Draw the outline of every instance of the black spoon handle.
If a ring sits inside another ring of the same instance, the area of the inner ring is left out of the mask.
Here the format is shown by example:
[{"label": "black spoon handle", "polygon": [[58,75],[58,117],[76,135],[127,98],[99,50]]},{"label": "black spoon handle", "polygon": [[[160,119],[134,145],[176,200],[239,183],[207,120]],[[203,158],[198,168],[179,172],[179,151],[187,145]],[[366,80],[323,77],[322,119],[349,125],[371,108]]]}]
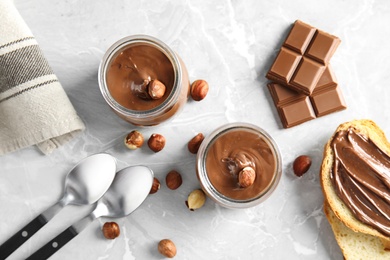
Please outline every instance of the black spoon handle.
[{"label": "black spoon handle", "polygon": [[76,236],[78,235],[78,233],[73,226],[71,226],[66,229],[60,234],[26,259],[29,260],[42,260],[47,259],[51,256],[70,241]]},{"label": "black spoon handle", "polygon": [[30,238],[40,229],[44,226],[47,222],[46,218],[41,214],[38,216],[16,233],[4,243],[0,246],[0,259],[3,260],[7,258],[10,255],[19,247],[26,241]]}]

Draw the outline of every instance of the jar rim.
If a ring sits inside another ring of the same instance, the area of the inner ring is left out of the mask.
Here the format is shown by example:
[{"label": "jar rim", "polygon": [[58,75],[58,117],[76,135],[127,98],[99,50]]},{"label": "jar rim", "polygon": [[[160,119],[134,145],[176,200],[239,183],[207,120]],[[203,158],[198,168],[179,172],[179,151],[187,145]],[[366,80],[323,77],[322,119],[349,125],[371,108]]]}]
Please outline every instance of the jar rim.
[{"label": "jar rim", "polygon": [[[163,113],[173,104],[177,101],[180,95],[180,91],[178,89],[182,80],[182,68],[179,59],[174,51],[166,44],[160,40],[152,36],[140,34],[125,37],[112,44],[107,50],[100,63],[98,72],[99,86],[101,92],[105,100],[113,110],[127,117],[131,117],[139,119],[143,119],[147,120]],[[138,44],[143,43],[154,47],[161,51],[169,60],[173,68],[174,76],[174,80],[172,89],[167,99],[157,106],[151,109],[145,110],[135,110],[127,108],[118,103],[112,96],[108,88],[106,78],[108,66],[117,53],[133,44]]]},{"label": "jar rim", "polygon": [[[208,136],[204,139],[198,151],[197,155],[196,166],[197,174],[203,190],[204,190],[209,197],[222,206],[229,208],[246,208],[255,206],[266,200],[277,187],[281,177],[282,169],[282,161],[279,149],[274,139],[263,129],[253,124],[240,122],[235,123],[228,123],[217,128]],[[243,200],[233,199],[222,194],[213,186],[208,177],[205,162],[207,155],[209,149],[215,141],[222,135],[228,132],[237,130],[248,130],[260,135],[272,150],[275,161],[275,168],[272,181],[264,191],[256,196],[255,197]]]}]

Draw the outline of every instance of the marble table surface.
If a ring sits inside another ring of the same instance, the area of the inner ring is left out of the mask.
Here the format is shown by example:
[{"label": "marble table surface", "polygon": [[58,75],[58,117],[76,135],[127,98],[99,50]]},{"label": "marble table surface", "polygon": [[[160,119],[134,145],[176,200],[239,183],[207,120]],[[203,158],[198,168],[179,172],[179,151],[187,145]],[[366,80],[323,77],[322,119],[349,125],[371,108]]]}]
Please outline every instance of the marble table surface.
[{"label": "marble table surface", "polygon": [[[103,218],[95,221],[50,259],[163,259],[157,251],[157,242],[165,237],[173,240],[177,247],[176,259],[342,259],[342,255],[323,212],[323,197],[319,181],[319,171],[325,143],[339,124],[353,119],[368,118],[374,120],[386,133],[390,133],[390,94],[388,83],[390,79],[390,49],[387,44],[390,37],[390,6],[386,0],[338,1],[288,1],[284,0],[264,1],[251,0],[243,1],[204,1],[154,0],[142,1],[15,0],[15,4],[37,39],[45,55],[87,128],[81,135],[48,156],[41,154],[34,146],[0,157],[0,244],[41,212],[61,198],[66,174],[82,158],[97,152],[107,152],[117,157],[119,169],[129,165],[141,164],[149,166],[162,183],[161,191],[151,196],[130,216],[114,220],[121,226],[121,236],[114,240],[105,240],[100,229],[102,224],[111,219]],[[201,78],[209,82],[210,90],[206,99],[200,102],[189,101],[181,113],[169,122],[154,127],[140,128],[125,122],[116,116],[104,101],[98,87],[97,73],[100,60],[108,47],[120,38],[134,34],[147,34],[161,39],[179,54],[187,66],[191,81]],[[209,199],[203,208],[193,212],[186,208],[185,201],[190,191],[200,187],[195,170],[195,156],[187,151],[186,144],[198,131],[208,135],[216,128],[228,122],[250,122],[263,128],[276,140],[282,153],[283,173],[279,186],[268,200],[253,208],[237,210],[222,208]],[[341,38],[342,42],[331,61],[348,106],[347,110],[322,117],[289,129],[283,129],[266,86],[265,75],[291,25],[297,18]],[[68,206],[32,238],[16,251],[9,259],[24,259],[69,225],[88,214],[90,207]],[[146,146],[133,152],[123,146],[123,137],[134,128],[148,136],[153,133],[164,134],[168,143],[162,152],[153,154]],[[313,163],[309,171],[301,178],[294,176],[291,165],[294,159],[302,153],[311,156]],[[165,186],[165,174],[172,169],[179,171],[183,177],[183,185],[173,192]]]}]

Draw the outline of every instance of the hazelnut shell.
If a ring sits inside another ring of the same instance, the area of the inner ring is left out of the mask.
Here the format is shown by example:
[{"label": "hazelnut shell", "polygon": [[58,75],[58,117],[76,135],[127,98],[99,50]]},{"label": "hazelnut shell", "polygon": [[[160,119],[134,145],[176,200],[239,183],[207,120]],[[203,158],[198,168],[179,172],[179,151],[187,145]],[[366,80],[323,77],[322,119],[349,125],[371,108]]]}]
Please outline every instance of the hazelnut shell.
[{"label": "hazelnut shell", "polygon": [[165,146],[166,141],[165,137],[160,134],[156,134],[156,133],[151,135],[148,141],[148,147],[153,151],[156,153],[162,150]]},{"label": "hazelnut shell", "polygon": [[174,190],[175,190],[181,186],[182,182],[182,177],[180,173],[174,170],[173,170],[169,172],[166,177],[166,184],[169,189]]},{"label": "hazelnut shell", "polygon": [[104,237],[108,239],[114,239],[120,235],[120,230],[119,225],[115,222],[107,222],[103,225],[102,229]]},{"label": "hazelnut shell", "polygon": [[169,239],[162,239],[158,244],[158,250],[162,255],[166,257],[171,258],[175,257],[177,250],[175,244]]},{"label": "hazelnut shell", "polygon": [[155,177],[154,177],[152,186],[149,194],[153,194],[157,192],[160,189],[161,185],[159,180]]},{"label": "hazelnut shell", "polygon": [[306,173],[309,169],[310,167],[312,162],[310,157],[306,155],[303,155],[299,156],[294,160],[293,167],[294,174],[299,177]]},{"label": "hazelnut shell", "polygon": [[204,135],[201,133],[199,133],[189,141],[187,146],[189,151],[194,154],[197,154],[198,151],[200,146],[204,139]]},{"label": "hazelnut shell", "polygon": [[204,99],[208,93],[209,87],[208,83],[204,80],[195,80],[191,85],[191,89],[190,93],[193,100],[198,101],[200,101]]}]

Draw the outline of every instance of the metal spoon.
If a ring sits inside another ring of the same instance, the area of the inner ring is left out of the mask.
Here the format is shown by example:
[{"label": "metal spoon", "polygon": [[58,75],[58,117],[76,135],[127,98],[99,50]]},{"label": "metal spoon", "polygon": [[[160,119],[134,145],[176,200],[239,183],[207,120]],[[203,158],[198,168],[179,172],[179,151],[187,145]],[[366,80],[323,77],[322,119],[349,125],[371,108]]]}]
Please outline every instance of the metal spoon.
[{"label": "metal spoon", "polygon": [[65,189],[63,197],[56,203],[39,215],[33,220],[10,238],[6,242],[0,246],[0,259],[5,259],[47,223],[64,207],[69,204],[87,205],[95,203],[107,190],[111,184],[114,178],[116,170],[116,159],[108,154],[102,153],[90,156],[80,161],[68,174],[65,181]]},{"label": "metal spoon", "polygon": [[29,257],[26,259],[31,260],[33,259],[38,260],[47,259],[80,233],[84,228],[97,218],[104,216],[107,217],[123,217],[130,214],[141,205],[148,195],[152,186],[153,180],[153,173],[151,169],[145,166],[134,166],[125,168],[118,172],[112,184],[104,196],[98,201],[94,210],[86,217],[69,227]]}]

